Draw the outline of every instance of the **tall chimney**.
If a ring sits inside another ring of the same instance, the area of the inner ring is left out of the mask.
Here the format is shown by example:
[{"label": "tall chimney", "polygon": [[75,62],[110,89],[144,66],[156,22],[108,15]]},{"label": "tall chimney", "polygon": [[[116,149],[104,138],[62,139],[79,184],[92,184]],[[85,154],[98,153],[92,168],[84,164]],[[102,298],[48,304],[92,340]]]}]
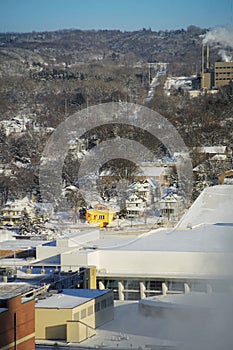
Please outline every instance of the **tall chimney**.
[{"label": "tall chimney", "polygon": [[204,73],[204,65],[205,67],[204,62],[204,48],[205,48],[203,44],[202,47],[202,73]]},{"label": "tall chimney", "polygon": [[206,68],[209,69],[209,44],[207,44],[206,47]]}]

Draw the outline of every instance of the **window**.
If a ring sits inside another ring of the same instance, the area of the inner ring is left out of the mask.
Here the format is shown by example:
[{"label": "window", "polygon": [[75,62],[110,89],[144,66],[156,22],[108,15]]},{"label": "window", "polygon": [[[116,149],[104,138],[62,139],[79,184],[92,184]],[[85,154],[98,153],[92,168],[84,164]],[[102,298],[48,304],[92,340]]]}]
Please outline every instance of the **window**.
[{"label": "window", "polygon": [[74,320],[77,320],[75,321],[79,320],[79,312],[76,312],[74,315]]},{"label": "window", "polygon": [[104,220],[105,216],[103,215],[99,215],[99,220]]},{"label": "window", "polygon": [[83,309],[81,312],[81,319],[85,318],[86,316],[86,309]]},{"label": "window", "polygon": [[113,298],[111,297],[110,296],[107,300],[107,307],[109,307],[113,306]]},{"label": "window", "polygon": [[100,311],[100,304],[98,301],[95,305],[95,312],[96,312]]},{"label": "window", "polygon": [[93,307],[91,306],[89,307],[88,308],[88,316],[92,315],[93,313]]},{"label": "window", "polygon": [[101,309],[102,309],[106,308],[107,304],[106,299],[105,299],[101,301]]}]

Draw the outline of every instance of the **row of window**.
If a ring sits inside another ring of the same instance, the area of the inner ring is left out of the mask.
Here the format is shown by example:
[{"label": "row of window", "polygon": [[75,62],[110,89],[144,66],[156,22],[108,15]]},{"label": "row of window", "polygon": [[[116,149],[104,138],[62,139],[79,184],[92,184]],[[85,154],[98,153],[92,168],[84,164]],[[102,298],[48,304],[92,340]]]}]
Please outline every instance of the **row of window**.
[{"label": "row of window", "polygon": [[[218,80],[216,81],[221,80],[225,80],[229,81],[230,80],[229,77],[223,78],[217,78],[217,76],[215,80]],[[232,76],[232,78],[233,78],[233,77]]]},{"label": "row of window", "polygon": [[[114,289],[114,299],[119,300],[118,281],[123,285],[123,291],[125,300],[138,300],[141,298],[140,293],[140,280],[120,280],[122,281],[112,280],[106,280],[105,282],[106,288]],[[162,281],[154,280],[149,280],[147,281],[143,281],[146,290],[145,292],[147,297],[153,296],[157,294],[162,294]],[[210,285],[213,291],[218,293],[226,291],[230,291],[232,287],[231,281],[222,283],[222,281],[211,281]],[[192,292],[206,292],[208,288],[208,281],[187,281],[188,284]],[[168,291],[173,292],[179,292],[184,293],[185,289],[184,282],[186,281],[172,280],[167,282]]]},{"label": "row of window", "polygon": [[[114,306],[113,305],[113,299],[114,298],[110,297],[106,299],[104,299],[101,301],[96,303],[95,306],[95,312],[97,312],[106,308]],[[74,316],[74,319],[77,320],[79,320],[79,315],[81,320],[87,317],[87,316],[91,316],[93,314],[94,310],[92,305],[82,310],[81,310],[80,314],[78,311]]]},{"label": "row of window", "polygon": [[99,311],[109,307],[113,306],[113,298],[111,297],[108,298],[103,300],[99,302],[96,302],[95,307],[95,312],[99,312]]},{"label": "row of window", "polygon": [[219,69],[228,69],[232,70],[233,68],[233,66],[217,66],[216,68],[215,66],[215,71],[217,71]]},{"label": "row of window", "polygon": [[94,215],[94,220],[97,220],[98,217],[98,220],[104,220],[105,219],[105,215]]},{"label": "row of window", "polygon": [[233,74],[233,72],[222,72],[220,73],[216,73],[216,77],[220,76],[229,75],[227,76],[232,76]]}]

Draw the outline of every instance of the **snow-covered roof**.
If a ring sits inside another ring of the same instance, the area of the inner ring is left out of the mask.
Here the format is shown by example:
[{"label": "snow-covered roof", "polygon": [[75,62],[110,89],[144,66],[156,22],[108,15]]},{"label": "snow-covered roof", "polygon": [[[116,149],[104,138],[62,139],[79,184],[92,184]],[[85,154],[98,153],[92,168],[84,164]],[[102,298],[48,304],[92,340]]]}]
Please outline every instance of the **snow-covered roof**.
[{"label": "snow-covered roof", "polygon": [[29,284],[20,282],[16,282],[8,283],[1,282],[0,285],[0,300],[3,299],[9,299],[25,293],[31,290],[32,288]]},{"label": "snow-covered roof", "polygon": [[217,154],[224,154],[226,152],[227,148],[227,146],[223,146],[219,145],[221,146],[205,146],[193,148],[195,149],[193,150],[199,153]]},{"label": "snow-covered roof", "polygon": [[51,296],[45,299],[38,300],[38,301],[35,306],[37,310],[37,308],[47,308],[51,309],[55,308],[64,309],[71,309],[83,304],[89,301],[112,291],[108,290],[102,290],[94,289],[90,290],[86,289],[65,289],[60,293],[54,294]]},{"label": "snow-covered roof", "polygon": [[233,186],[229,185],[216,185],[218,186],[206,187],[190,208],[186,214],[181,220],[178,225],[181,229],[191,225],[193,227],[200,224],[205,223],[228,223],[233,221],[233,205],[232,207],[233,199]]},{"label": "snow-covered roof", "polygon": [[149,165],[147,166],[140,166],[140,170],[138,174],[139,178],[141,176],[148,178],[157,178],[164,174],[165,174],[166,170],[164,167],[161,167]]}]

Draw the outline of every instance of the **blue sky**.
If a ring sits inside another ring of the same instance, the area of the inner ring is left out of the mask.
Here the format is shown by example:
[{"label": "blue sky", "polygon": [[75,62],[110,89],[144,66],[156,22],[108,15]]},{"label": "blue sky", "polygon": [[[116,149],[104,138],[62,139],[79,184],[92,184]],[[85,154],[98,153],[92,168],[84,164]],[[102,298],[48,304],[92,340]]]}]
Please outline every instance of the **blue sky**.
[{"label": "blue sky", "polygon": [[145,28],[150,28],[153,30],[177,29],[184,28],[191,24],[206,28],[217,26],[232,25],[233,9],[233,0],[0,0],[0,32],[22,32],[41,31],[76,28],[77,29],[106,29],[135,30]]}]

